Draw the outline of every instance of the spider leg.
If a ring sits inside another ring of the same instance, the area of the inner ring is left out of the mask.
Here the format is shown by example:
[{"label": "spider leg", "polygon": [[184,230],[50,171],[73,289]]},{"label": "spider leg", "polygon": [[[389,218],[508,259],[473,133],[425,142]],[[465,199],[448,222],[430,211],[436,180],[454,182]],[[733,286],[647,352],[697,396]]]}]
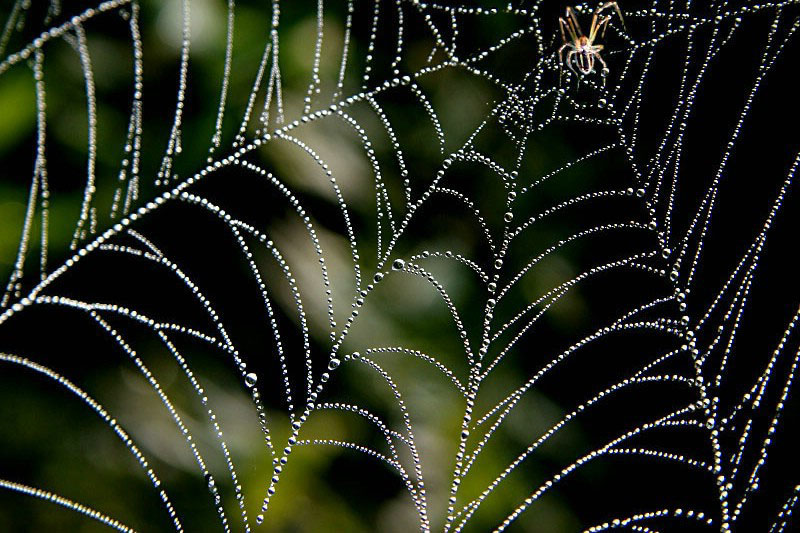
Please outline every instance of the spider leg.
[{"label": "spider leg", "polygon": [[[592,18],[592,21],[589,30],[589,35],[588,40],[590,45],[591,45],[597,33],[599,25],[598,20],[599,12],[595,12]],[[602,24],[602,21],[599,23]]]},{"label": "spider leg", "polygon": [[[573,29],[566,19],[559,17],[559,25],[564,43],[573,42],[577,41],[577,37]],[[571,39],[567,39],[567,35],[565,33],[565,27],[570,38]]]},{"label": "spider leg", "polygon": [[605,3],[598,8],[595,13],[598,14],[602,11],[611,7],[613,7],[618,15],[622,24],[624,30],[627,32],[627,30],[621,10],[617,2],[615,1],[610,1]]},{"label": "spider leg", "polygon": [[574,36],[573,39],[577,41],[577,37],[583,36],[582,30],[575,14],[572,8],[568,6],[566,9],[566,17],[571,26],[573,30],[572,35]]},{"label": "spider leg", "polygon": [[608,15],[603,17],[597,25],[592,28],[593,32],[590,37],[590,41],[594,39],[599,31],[600,32],[600,36],[604,37],[611,17],[612,16]]},{"label": "spider leg", "polygon": [[609,74],[609,70],[606,63],[600,55],[599,53],[595,53],[597,54],[593,54],[597,59],[603,66],[603,69],[601,73],[605,84],[605,77]]},{"label": "spider leg", "polygon": [[574,58],[574,56],[578,53],[573,49],[567,54],[566,63],[567,65],[570,69],[576,76],[580,77],[578,73],[575,69],[573,64]]}]

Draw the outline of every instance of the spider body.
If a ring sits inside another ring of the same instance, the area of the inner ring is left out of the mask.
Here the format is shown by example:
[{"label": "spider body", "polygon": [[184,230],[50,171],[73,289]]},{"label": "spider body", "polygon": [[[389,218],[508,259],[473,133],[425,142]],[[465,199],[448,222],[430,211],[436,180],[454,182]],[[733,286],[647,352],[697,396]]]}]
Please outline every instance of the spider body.
[{"label": "spider body", "polygon": [[[620,8],[616,1],[605,3],[598,7],[594,13],[588,35],[584,35],[572,7],[567,7],[565,17],[560,17],[559,21],[563,44],[558,50],[560,67],[564,64],[576,74],[588,75],[595,72],[595,65],[598,61],[602,66],[601,74],[604,78],[610,71],[600,54],[604,47],[602,44],[593,44],[598,36],[603,37],[612,15],[610,14],[602,16],[602,12],[613,7],[619,16],[624,28],[624,22]],[[566,50],[566,58],[564,54]]]}]

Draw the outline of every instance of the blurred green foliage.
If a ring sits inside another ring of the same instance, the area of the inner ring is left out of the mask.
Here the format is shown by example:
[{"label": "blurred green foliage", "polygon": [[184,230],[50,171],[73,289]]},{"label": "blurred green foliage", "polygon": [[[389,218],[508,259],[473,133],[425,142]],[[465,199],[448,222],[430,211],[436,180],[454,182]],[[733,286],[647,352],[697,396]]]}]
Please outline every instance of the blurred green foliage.
[{"label": "blurred green foliage", "polygon": [[[68,395],[43,378],[5,367],[0,375],[0,477],[29,479],[35,485],[71,497],[145,531],[170,530],[151,487],[111,430]],[[408,531],[418,528],[413,507],[400,480],[384,465],[337,447],[298,447],[271,503],[265,531]],[[81,381],[134,435],[170,490],[188,531],[213,531],[219,528],[204,481],[158,397],[118,352],[92,342],[80,350],[80,337],[72,338],[72,322],[45,314],[27,330],[33,336],[40,319],[54,335],[65,335],[60,358],[79,360]],[[86,172],[87,136],[84,77],[72,43],[62,39],[48,46],[45,65],[49,176],[54,193],[50,203],[51,266],[67,257]],[[393,277],[374,292],[342,351],[382,345],[405,345],[435,355],[454,367],[463,364],[463,346],[439,295],[423,280]],[[114,223],[107,215],[121,158],[131,96],[131,48],[125,20],[112,12],[86,25],[98,98],[97,200],[100,229]],[[441,524],[464,405],[447,380],[424,364],[398,355],[376,356],[403,389],[423,454],[434,524]],[[4,163],[0,194],[0,275],[8,275],[15,260],[35,154],[35,94],[29,65],[21,64],[0,76],[0,157]],[[152,180],[160,164],[174,109],[180,46],[181,2],[152,0],[142,4],[146,123],[142,155],[142,199],[153,194]],[[216,118],[225,49],[226,9],[222,1],[191,1],[192,41],[189,88],[177,174],[187,176],[203,167]],[[190,350],[193,369],[203,378],[239,470],[251,520],[257,514],[272,469],[248,395],[227,364],[195,345]],[[298,134],[334,167],[358,227],[369,237],[375,222],[373,177],[358,138],[340,123],[327,122]],[[463,484],[463,493],[473,498],[538,435],[558,422],[566,411],[544,392],[527,395]],[[451,151],[482,121],[497,93],[484,79],[448,69],[421,81],[441,118]],[[564,430],[503,484],[503,490],[488,499],[470,525],[476,532],[490,528],[548,475],[554,463],[571,462],[586,440],[578,423]],[[268,34],[270,14],[266,4],[240,1],[236,9],[235,49],[224,132],[227,140],[235,133]],[[281,20],[281,63],[287,116],[301,108],[312,65],[317,22],[311,2],[285,2]],[[226,470],[202,408],[164,347],[152,340],[138,349],[195,433],[217,479],[226,480]],[[52,504],[0,491],[0,531],[101,531],[104,527]],[[481,253],[479,238],[454,205],[442,200],[442,212],[432,213],[401,247],[410,254],[425,249]],[[257,157],[314,206],[335,200],[316,164],[295,146],[277,140]],[[381,101],[402,136],[404,153],[415,176],[428,183],[440,162],[435,133],[424,112],[414,117],[388,97]],[[286,214],[268,222],[270,236],[282,245],[301,287],[319,285],[315,255],[297,218]],[[333,396],[360,398],[395,427],[402,422],[384,382],[366,367],[343,369]],[[468,309],[463,318],[472,330],[479,330],[485,289],[464,265],[438,260],[429,266],[457,304]],[[576,530],[578,522],[565,497],[555,490],[518,522],[519,530],[554,533]],[[319,226],[332,274],[335,297],[346,302],[353,284],[350,252],[339,225]],[[346,413],[329,411],[311,416],[306,431],[380,446],[368,424]],[[576,155],[565,134],[532,138],[524,164],[529,175],[544,174]],[[534,276],[526,277],[515,303],[531,300],[575,275],[576,269],[567,255],[551,254]],[[320,75],[329,94],[339,69],[345,2],[326,13]],[[585,327],[590,310],[577,287],[547,315],[545,330],[566,333]],[[496,403],[528,374],[526,358],[535,345],[520,350],[521,361],[503,367],[482,395]],[[394,152],[375,115],[364,106],[351,111],[371,134],[380,161],[392,161]],[[306,299],[315,350],[325,351],[325,299],[320,287]],[[288,417],[275,402],[268,409],[274,441],[283,444],[288,436]],[[178,238],[204,244],[209,239],[178,217],[165,219],[162,228],[182,230]],[[473,186],[499,219],[505,192],[487,188],[488,179]],[[351,62],[362,63],[368,27],[359,19],[351,43]],[[573,228],[554,226],[532,235],[522,247],[532,250]],[[408,38],[408,62],[422,64],[430,52],[430,41]],[[282,319],[298,324],[288,288],[276,287],[273,296],[282,307]],[[529,200],[531,209],[570,192],[555,184]],[[363,238],[359,250],[370,273],[377,254],[374,238]],[[229,488],[224,492],[227,515],[236,518],[240,512]],[[110,286],[128,284],[127,271],[108,275]],[[488,127],[486,146],[504,142],[501,133]],[[259,266],[276,274],[267,253],[259,251]],[[345,95],[359,91],[358,81],[347,77]],[[466,165],[453,170],[469,183],[472,170]],[[274,209],[267,199],[259,202],[261,211]],[[337,320],[343,324],[349,310],[344,305]],[[483,38],[499,30],[486,24]],[[38,229],[31,244],[39,246]]]}]

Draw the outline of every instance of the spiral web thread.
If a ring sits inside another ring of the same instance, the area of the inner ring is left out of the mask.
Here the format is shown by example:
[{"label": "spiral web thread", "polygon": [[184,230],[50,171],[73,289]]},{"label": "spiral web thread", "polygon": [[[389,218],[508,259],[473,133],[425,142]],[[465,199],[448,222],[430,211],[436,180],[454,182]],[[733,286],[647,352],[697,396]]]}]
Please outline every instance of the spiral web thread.
[{"label": "spiral web thread", "polygon": [[[147,97],[143,90],[146,73],[138,1],[112,0],[66,18],[61,2],[52,1],[42,22],[26,15],[32,3],[18,0],[9,11],[0,38],[0,77],[13,69],[28,68],[36,86],[36,153],[17,257],[1,302],[0,329],[31,308],[57,306],[83,313],[132,362],[165,407],[203,475],[223,530],[254,529],[269,518],[269,504],[291,462],[290,453],[299,446],[341,446],[383,463],[403,480],[422,531],[441,520],[444,531],[461,531],[506,478],[571,421],[627,388],[669,382],[686,387],[688,400],[593,449],[523,495],[510,515],[497,517],[496,531],[504,530],[557,484],[596,459],[616,455],[680,464],[707,479],[718,507],[638,509],[586,528],[591,532],[617,528],[649,532],[648,523],[666,519],[677,528],[682,521],[722,531],[733,531],[759,487],[791,393],[800,354],[796,331],[800,307],[787,321],[762,369],[753,373],[737,400],[722,399],[728,368],[738,356],[735,340],[757,282],[762,254],[790,196],[800,152],[775,183],[771,201],[761,212],[760,229],[745,239],[749,244],[721,281],[703,278],[704,247],[713,237],[713,220],[740,137],[757,106],[759,91],[775,69],[788,60],[799,24],[797,2],[716,2],[700,7],[691,2],[656,1],[639,9],[622,4],[627,30],[614,18],[607,33],[618,43],[602,52],[613,66],[607,78],[577,75],[557,63],[555,21],[540,2],[478,7],[452,2],[321,0],[309,7],[317,22],[310,78],[302,105],[293,110],[284,100],[280,1],[273,0],[260,63],[252,66],[253,89],[242,99],[229,84],[235,54],[236,2],[227,1],[226,42],[216,119],[206,161],[188,178],[174,169],[187,141],[184,126],[192,49],[192,0],[183,0],[180,57],[172,126],[155,177],[139,172]],[[208,213],[225,227],[259,289],[291,427],[286,443],[276,441],[256,374],[205,290],[158,246],[158,238],[140,229],[140,221],[175,203]],[[463,498],[459,486],[505,420],[544,376],[589,345],[620,332],[654,330],[674,341],[624,378],[594,391],[527,447],[475,497]],[[529,332],[547,310],[584,281],[610,271],[627,269],[642,272],[670,286],[554,355],[491,408],[478,407],[481,384],[533,334]],[[49,260],[49,211],[47,95],[43,72],[49,46],[63,39],[75,50],[83,73],[88,136],[84,193],[66,259],[58,265]],[[463,368],[453,369],[434,355],[404,346],[374,346],[351,352],[342,347],[371,295],[388,278],[406,275],[424,279],[444,302],[463,343]],[[263,230],[194,189],[196,185],[228,169],[257,177],[274,188],[300,220],[319,260],[317,276],[326,292],[328,351],[321,363],[311,340],[314,323],[304,305],[306,288],[288,254]],[[445,509],[430,508],[412,413],[397,383],[378,361],[388,352],[420,359],[451,383],[465,404]],[[748,90],[713,173],[689,203],[677,199],[686,176],[681,165],[690,122],[715,62],[750,24],[770,20],[752,47],[759,53],[756,68],[737,74]],[[175,338],[186,337],[205,343],[232,360],[258,414],[264,446],[273,464],[271,479],[265,479],[258,512],[250,512],[219,418]],[[113,255],[158,266],[185,285],[211,325],[207,330],[155,317],[137,309],[102,301],[86,301],[58,294],[59,280],[91,256]],[[92,24],[120,14],[127,22],[134,69],[124,157],[114,178],[98,173],[98,151],[118,149],[99,140],[94,68],[90,51]],[[294,145],[327,176],[349,250],[355,289],[346,302],[336,301],[319,227],[293,186],[250,156],[273,143]],[[226,464],[241,516],[228,516],[217,483],[181,414],[125,334],[114,326],[122,319],[148,328],[175,359],[205,409]],[[571,242],[626,231],[648,234],[652,247],[584,270],[520,308],[502,323],[492,322],[495,310],[529,270]],[[338,122],[354,133],[369,164],[375,193],[374,236],[361,235],[352,218],[350,205],[331,165],[301,133],[317,122]],[[405,257],[396,251],[407,231],[429,204],[446,195],[465,206],[489,244],[490,258],[471,258],[450,250],[425,250]],[[517,237],[547,218],[579,205],[604,203],[615,199],[633,202],[642,208],[639,218],[593,226],[575,232],[532,257],[520,271],[508,272],[505,261]],[[456,147],[422,82],[442,71],[458,71],[488,82],[500,94],[464,141]],[[630,170],[629,186],[579,194],[530,214],[515,207],[538,187],[574,169],[591,169],[594,161],[608,154],[621,154]],[[159,496],[173,529],[183,531],[181,516],[141,448],[105,408],[65,376],[20,354],[0,353],[2,364],[39,373],[81,400],[122,440]],[[408,95],[434,128],[441,163],[434,176],[421,178],[408,169],[414,153],[402,147],[382,100],[395,92]],[[560,124],[582,124],[604,134],[576,158],[547,173],[533,176],[522,168],[529,137]],[[680,48],[684,60],[674,98],[653,150],[646,149],[640,125],[648,105],[646,84],[660,50],[668,46]],[[326,385],[350,365],[362,365],[389,388],[401,417],[397,427],[359,405],[326,399]],[[468,331],[459,306],[427,264],[452,260],[473,271],[486,291],[481,332]],[[501,232],[495,235],[475,199],[457,189],[450,168],[462,162],[481,166],[500,180],[506,195]],[[337,439],[304,436],[304,424],[314,413],[334,409],[364,418],[383,436],[383,449]],[[256,253],[266,253],[289,288],[297,317],[300,347],[283,335],[268,277],[256,261]],[[326,16],[335,3],[344,40],[329,101],[321,95]],[[131,527],[69,498],[11,480],[0,480],[1,488],[54,502],[125,532]],[[388,139],[402,187],[392,190],[368,129],[351,109],[366,105]],[[691,454],[637,444],[641,436],[660,431],[701,433],[704,447]],[[473,51],[462,25],[476,21],[490,28],[497,17],[514,20],[514,28]],[[506,134],[516,155],[505,166],[478,146],[481,133],[496,126]],[[531,44],[524,74],[510,81],[503,76],[502,51],[523,42]],[[423,34],[433,45],[426,65],[414,71],[403,70],[411,39]],[[787,531],[800,488],[797,484],[775,508],[770,531]],[[371,20],[363,57],[355,58],[350,39],[358,19]],[[95,194],[100,181],[116,181],[112,205],[101,205]],[[367,266],[358,252],[364,238],[375,238],[375,266]],[[40,23],[47,29],[14,50],[15,36]],[[715,294],[701,305],[690,297],[700,283]],[[388,57],[376,45],[385,35],[386,20],[393,30]],[[688,360],[684,374],[662,370],[674,359]],[[574,11],[587,20],[595,4],[577,4]],[[347,95],[346,77],[358,77],[360,91]],[[335,306],[350,306],[343,324],[337,322]],[[304,380],[297,380],[288,367],[303,368]],[[243,108],[231,108],[232,97],[244,101]],[[152,195],[142,184],[151,179]]]}]

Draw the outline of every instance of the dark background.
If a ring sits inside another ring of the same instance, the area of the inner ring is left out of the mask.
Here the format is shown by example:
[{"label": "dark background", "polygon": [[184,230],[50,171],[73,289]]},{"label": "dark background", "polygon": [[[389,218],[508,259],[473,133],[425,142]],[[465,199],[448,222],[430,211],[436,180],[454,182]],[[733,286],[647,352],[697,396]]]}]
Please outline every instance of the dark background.
[{"label": "dark background", "polygon": [[[611,73],[607,85],[565,77],[563,97],[588,109],[561,115],[609,118],[609,108],[596,105],[626,72],[613,107],[621,113],[646,68],[636,123],[628,113],[620,128],[558,119],[528,137],[516,190],[635,130],[638,144],[631,160],[618,147],[569,168],[516,199],[513,226],[563,201],[590,192],[642,187],[632,168],[664,170],[668,184],[675,167],[654,158],[672,112],[688,95],[679,91],[687,41],[685,28],[638,55],[624,72],[626,42],[612,28],[603,42]],[[35,486],[81,502],[142,531],[168,531],[172,526],[149,481],[111,429],[64,388],[21,366],[3,362],[0,368],[0,478]],[[44,364],[88,392],[130,433],[164,483],[187,531],[221,530],[207,483],[163,405],[124,351],[84,310],[45,304],[27,308],[0,325],[0,351]],[[658,253],[645,263],[655,272],[623,268],[582,281],[545,313],[483,384],[475,411],[480,416],[569,346],[643,303],[674,294],[670,260],[661,256],[657,230],[615,230],[577,240],[550,253],[516,284],[494,312],[493,328],[554,287],[598,265],[652,249]],[[693,329],[760,230],[797,153],[794,66],[799,47],[792,37],[758,90],[724,171],[687,304]],[[288,438],[288,420],[275,348],[259,291],[231,231],[216,216],[187,202],[174,201],[133,224],[204,291],[258,382],[278,450]],[[660,531],[718,530],[720,505],[714,475],[677,462],[631,455],[612,455],[593,460],[558,484],[514,523],[513,531],[573,531],[637,513],[679,508],[704,511],[715,524],[669,518],[642,523]],[[402,481],[389,467],[355,452],[327,446],[296,447],[272,500],[264,529],[272,531],[410,531],[419,526]],[[634,329],[593,340],[556,367],[519,403],[462,484],[459,505],[474,497],[527,446],[579,405],[684,342],[678,335],[650,329]],[[690,112],[679,166],[670,245],[683,234],[711,184],[753,84],[776,10],[744,15],[741,29],[709,64]],[[510,475],[477,511],[467,530],[491,530],[540,484],[583,455],[629,430],[700,398],[697,385],[653,383],[624,388],[575,418]],[[790,187],[762,254],[721,384],[712,390],[727,413],[763,372],[797,306],[795,198]],[[296,212],[274,186],[236,165],[210,174],[190,189],[269,235],[292,268],[303,296],[317,378],[329,358],[325,295],[314,250]],[[51,186],[49,268],[66,261],[86,175],[86,105],[79,56],[63,38],[46,45],[48,167]],[[371,292],[340,353],[382,346],[404,346],[433,355],[466,381],[465,352],[449,312],[429,283],[411,273],[392,273]],[[124,306],[147,316],[216,334],[201,304],[164,266],[116,253],[97,250],[42,293]],[[464,405],[447,379],[420,360],[394,354],[374,354],[404,394],[423,459],[432,525],[441,529]],[[203,386],[225,432],[253,524],[272,470],[248,390],[228,353],[185,335],[168,333]],[[109,213],[120,165],[131,101],[132,51],[127,19],[112,11],[86,24],[98,100],[98,228],[113,226]],[[16,256],[36,148],[35,94],[30,65],[23,61],[0,75],[0,275],[10,273]],[[144,2],[141,7],[145,87],[140,202],[162,192],[153,184],[172,125],[179,67],[180,2]],[[346,322],[353,296],[352,262],[339,209],[324,172],[296,146],[277,139],[243,158],[270,171],[292,191],[311,216],[326,253],[339,329]],[[203,168],[216,119],[225,50],[225,5],[211,0],[192,3],[193,37],[181,155],[175,159],[176,183]],[[374,177],[359,138],[340,119],[326,118],[292,131],[329,163],[347,202],[357,235],[364,285],[379,268]],[[205,410],[179,366],[152,330],[111,310],[98,314],[121,335],[153,373],[188,425],[214,476],[233,528],[241,529],[234,491]],[[664,220],[663,197],[648,186],[645,197],[620,195],[575,205],[544,218],[518,236],[505,259],[500,286],[532,259],[559,241],[594,225],[635,221]],[[451,195],[441,194],[420,210],[390,257],[451,250],[492,271],[491,252],[469,209]],[[449,68],[419,79],[445,130],[446,154],[458,149],[508,92],[464,68]],[[760,484],[737,524],[739,531],[766,531],[799,479],[793,452],[797,403],[788,395]],[[430,184],[443,160],[429,116],[407,89],[392,89],[376,98],[394,127],[408,167],[415,198]],[[231,78],[220,159],[237,131],[269,30],[270,10],[259,2],[238,2]],[[281,5],[281,70],[288,121],[300,116],[312,65],[317,3],[299,0]],[[303,339],[289,287],[267,249],[249,237],[257,265],[269,288],[294,387],[295,407],[304,403]],[[749,416],[754,424],[731,495],[739,500],[791,371],[799,342],[790,335],[760,407],[747,414],[720,441],[727,461]],[[95,531],[104,526],[59,506],[6,490],[0,493],[0,531]],[[488,290],[472,271],[454,260],[430,258],[412,261],[435,275],[458,309],[474,350],[478,346]],[[402,432],[402,419],[386,383],[366,366],[346,363],[336,371],[323,399],[362,405]],[[497,174],[476,162],[456,162],[442,183],[476,202],[496,243],[502,236],[507,191]],[[479,64],[525,100],[533,91],[537,41],[529,34]],[[545,117],[556,101],[551,94],[521,118],[489,119],[474,147],[507,169],[515,166],[514,134]],[[300,436],[348,440],[385,452],[385,440],[365,419],[340,411],[313,414]],[[399,221],[402,207],[402,180],[390,141],[370,106],[360,102],[347,109],[368,134]],[[707,429],[686,427],[649,431],[626,444],[713,461]],[[338,74],[346,2],[326,3],[321,91],[313,109],[327,106]],[[529,23],[521,15],[465,16],[459,20],[462,58]],[[356,5],[345,95],[358,94],[372,19],[372,5]],[[88,3],[70,3],[46,26],[46,6],[32,5],[23,28],[11,35],[5,54],[16,51],[45,29],[84,10]],[[423,67],[433,41],[409,7],[401,73]],[[665,21],[624,2],[625,23],[637,43],[670,28]],[[539,9],[547,55],[561,46],[556,23],[565,5],[547,2]],[[719,324],[731,327],[723,312],[735,299],[729,293],[697,335],[700,350],[713,342]],[[697,27],[688,75],[697,76],[714,29],[711,23]],[[391,38],[378,39],[372,80],[390,78]],[[695,377],[692,358],[684,351],[662,366],[660,374]],[[37,282],[38,237],[33,237],[22,294]],[[680,319],[677,303],[668,300],[642,317]],[[781,16],[777,40],[781,43],[799,11],[790,5]],[[702,375],[713,380],[723,356],[718,346],[710,354]],[[705,19],[739,6],[693,7],[691,16]],[[545,67],[543,86],[559,84],[555,60]],[[130,236],[117,235],[111,242],[142,247]],[[719,24],[724,35],[735,23],[727,14]],[[697,246],[696,235],[688,241],[686,265]],[[438,27],[449,28],[446,18],[433,18]]]}]

